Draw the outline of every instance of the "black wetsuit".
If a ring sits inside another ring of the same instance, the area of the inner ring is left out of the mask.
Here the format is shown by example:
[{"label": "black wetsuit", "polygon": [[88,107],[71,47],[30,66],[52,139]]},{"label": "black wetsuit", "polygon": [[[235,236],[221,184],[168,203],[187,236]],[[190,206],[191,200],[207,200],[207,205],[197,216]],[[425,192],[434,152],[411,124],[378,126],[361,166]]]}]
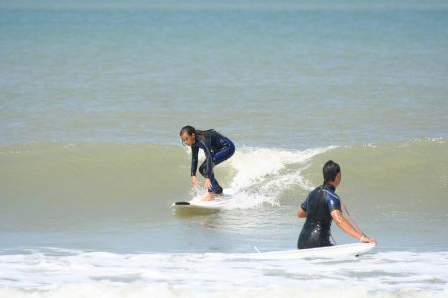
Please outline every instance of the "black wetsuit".
[{"label": "black wetsuit", "polygon": [[231,140],[212,129],[208,130],[205,130],[203,137],[197,137],[195,143],[191,146],[192,152],[191,172],[191,176],[195,176],[196,174],[198,162],[198,153],[199,149],[203,149],[206,159],[199,168],[199,172],[206,178],[210,179],[212,186],[208,191],[215,193],[222,193],[223,190],[214,176],[213,170],[213,166],[219,164],[232,156],[235,151],[235,146]]},{"label": "black wetsuit", "polygon": [[308,194],[306,200],[302,203],[301,207],[306,213],[306,219],[298,240],[298,249],[310,248],[326,246],[331,246],[332,244],[330,241],[331,234],[330,227],[331,229],[332,218],[330,213],[335,210],[341,210],[340,198],[335,192],[335,188],[329,184],[318,187]]}]

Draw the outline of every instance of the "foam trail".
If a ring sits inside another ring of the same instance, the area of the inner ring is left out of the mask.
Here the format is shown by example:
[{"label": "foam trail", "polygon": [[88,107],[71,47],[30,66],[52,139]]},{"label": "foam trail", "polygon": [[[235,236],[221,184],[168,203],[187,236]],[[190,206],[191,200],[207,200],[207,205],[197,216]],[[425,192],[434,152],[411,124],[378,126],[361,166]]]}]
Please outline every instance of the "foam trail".
[{"label": "foam trail", "polygon": [[236,174],[232,180],[229,190],[237,201],[236,208],[249,208],[261,205],[265,203],[273,205],[279,205],[279,195],[284,191],[293,185],[298,185],[305,189],[312,189],[311,183],[302,175],[302,171],[308,167],[311,160],[315,156],[336,148],[334,145],[324,148],[307,149],[302,151],[281,149],[255,148],[245,147],[236,152],[230,163],[231,167],[236,170]]}]

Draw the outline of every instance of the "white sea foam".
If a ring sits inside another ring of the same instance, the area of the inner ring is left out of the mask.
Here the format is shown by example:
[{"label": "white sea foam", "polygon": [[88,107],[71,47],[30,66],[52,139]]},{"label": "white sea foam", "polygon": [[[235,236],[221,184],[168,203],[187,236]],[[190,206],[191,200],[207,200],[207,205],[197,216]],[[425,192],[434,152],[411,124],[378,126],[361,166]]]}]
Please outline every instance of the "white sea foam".
[{"label": "white sea foam", "polygon": [[280,194],[292,185],[297,185],[305,189],[312,189],[311,183],[302,175],[302,171],[308,166],[311,159],[315,156],[336,148],[333,145],[325,148],[318,148],[303,150],[295,150],[259,148],[243,148],[236,152],[234,157],[230,161],[231,167],[236,170],[236,174],[233,179],[230,185],[230,192],[237,201],[237,208],[249,208],[266,203],[273,205],[279,205],[278,199]]},{"label": "white sea foam", "polygon": [[327,297],[331,296],[352,297],[448,297],[448,252],[413,253],[409,252],[389,252],[375,253],[358,258],[299,260],[253,260],[245,254],[225,254],[217,253],[195,254],[158,254],[154,253],[122,254],[103,252],[79,252],[48,249],[40,251],[25,251],[0,254],[0,297],[148,297],[148,295],[155,297],[235,297],[235,292],[240,297],[291,297],[304,293],[312,297]]},{"label": "white sea foam", "polygon": [[[323,148],[317,148],[302,150],[291,150],[276,148],[265,148],[245,147],[238,149],[232,158],[221,166],[225,167],[229,167],[233,169],[235,173],[228,187],[225,187],[225,193],[231,195],[236,202],[232,208],[244,209],[257,207],[264,204],[275,205],[279,205],[279,195],[289,187],[294,186],[298,186],[309,191],[313,187],[310,181],[302,175],[302,171],[308,167],[313,157],[336,148],[336,145]],[[194,199],[198,199],[205,194],[205,190],[194,190],[191,194]],[[202,150],[198,153],[200,161],[205,160]],[[187,154],[191,154],[190,147],[186,147]]]}]

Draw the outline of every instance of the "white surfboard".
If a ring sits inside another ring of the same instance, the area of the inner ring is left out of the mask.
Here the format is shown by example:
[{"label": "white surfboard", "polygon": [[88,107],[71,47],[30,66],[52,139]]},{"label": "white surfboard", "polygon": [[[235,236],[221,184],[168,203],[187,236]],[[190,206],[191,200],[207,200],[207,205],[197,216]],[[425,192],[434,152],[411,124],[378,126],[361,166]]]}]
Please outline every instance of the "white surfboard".
[{"label": "white surfboard", "polygon": [[337,245],[333,246],[314,248],[308,249],[279,251],[269,252],[262,252],[249,254],[246,256],[250,258],[263,259],[289,259],[312,258],[330,258],[346,256],[358,256],[366,253],[373,249],[377,245],[373,243],[353,243],[351,244]]},{"label": "white surfboard", "polygon": [[210,201],[202,201],[199,197],[189,201],[180,201],[174,203],[170,206],[176,210],[213,210],[218,211],[222,210],[229,209],[234,205],[234,201],[231,195],[225,195]]}]

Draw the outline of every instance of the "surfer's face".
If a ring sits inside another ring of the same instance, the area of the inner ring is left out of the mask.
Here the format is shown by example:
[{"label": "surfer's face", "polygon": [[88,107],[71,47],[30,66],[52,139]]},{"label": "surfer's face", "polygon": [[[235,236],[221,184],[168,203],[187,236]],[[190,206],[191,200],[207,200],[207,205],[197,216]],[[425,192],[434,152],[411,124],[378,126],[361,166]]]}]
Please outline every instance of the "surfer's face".
[{"label": "surfer's face", "polygon": [[336,187],[340,184],[341,180],[342,177],[341,172],[339,172],[336,177],[334,183],[335,187]]},{"label": "surfer's face", "polygon": [[182,143],[185,145],[191,146],[192,145],[195,143],[195,135],[193,132],[190,136],[188,133],[189,132],[184,132],[181,136]]}]

